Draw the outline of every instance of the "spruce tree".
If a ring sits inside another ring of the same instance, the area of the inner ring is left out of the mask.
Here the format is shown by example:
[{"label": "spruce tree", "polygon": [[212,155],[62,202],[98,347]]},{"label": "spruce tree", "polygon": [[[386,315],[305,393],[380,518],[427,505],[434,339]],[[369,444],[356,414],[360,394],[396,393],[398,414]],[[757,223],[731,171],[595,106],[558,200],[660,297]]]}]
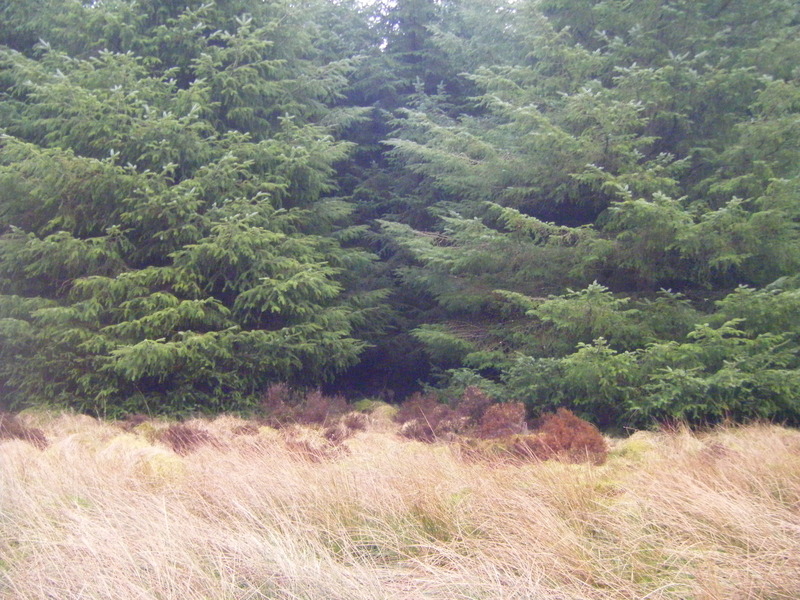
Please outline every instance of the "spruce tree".
[{"label": "spruce tree", "polygon": [[[777,415],[798,419],[797,395],[759,380],[757,373],[793,381],[799,366],[786,347],[796,347],[795,334],[723,319],[713,304],[743,285],[752,290],[778,280],[775,294],[792,294],[800,253],[794,197],[800,166],[797,155],[797,71],[788,67],[785,51],[794,46],[800,20],[796,3],[697,2],[693,3],[547,0],[516,3],[510,38],[521,50],[500,53],[516,62],[477,64],[469,77],[478,90],[475,110],[453,115],[451,98],[422,91],[389,140],[393,160],[407,172],[417,191],[407,203],[428,219],[401,214],[383,224],[388,237],[411,262],[396,271],[404,284],[432,297],[439,307],[415,333],[455,389],[477,382],[504,396],[527,401],[533,411],[566,403],[608,425],[672,417],[696,420]],[[732,390],[717,392],[726,380]]]},{"label": "spruce tree", "polygon": [[[362,276],[374,258],[350,244],[360,231],[349,224],[350,205],[334,197],[334,165],[348,157],[352,146],[333,137],[345,113],[325,123],[352,67],[350,57],[333,58],[313,48],[319,31],[288,3],[120,3],[68,3],[28,24],[24,4],[3,31],[22,31],[1,41],[0,60],[3,64],[0,154],[0,319],[2,387],[9,403],[55,402],[106,415],[127,411],[175,412],[248,407],[273,380],[317,384],[356,362],[365,344],[358,332],[373,328],[375,307],[384,293],[367,289]],[[24,47],[31,27],[37,44]]]}]

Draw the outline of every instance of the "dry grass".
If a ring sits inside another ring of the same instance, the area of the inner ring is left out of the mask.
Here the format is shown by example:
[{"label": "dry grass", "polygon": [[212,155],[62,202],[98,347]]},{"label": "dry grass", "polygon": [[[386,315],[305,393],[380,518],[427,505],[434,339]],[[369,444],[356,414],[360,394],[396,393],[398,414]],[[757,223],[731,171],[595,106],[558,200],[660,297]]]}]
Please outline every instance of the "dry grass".
[{"label": "dry grass", "polygon": [[172,449],[168,423],[145,422],[128,429],[75,416],[22,415],[24,426],[42,429],[50,445],[40,448],[23,439],[0,440],[0,599],[182,599],[240,600],[251,599],[442,599],[793,599],[800,598],[800,432],[766,425],[721,430],[700,436],[685,431],[637,435],[615,442],[604,465],[462,460],[457,446],[421,443],[401,438],[382,421],[369,423],[336,445],[321,430],[297,427],[281,432],[228,417],[187,422],[193,444]]}]

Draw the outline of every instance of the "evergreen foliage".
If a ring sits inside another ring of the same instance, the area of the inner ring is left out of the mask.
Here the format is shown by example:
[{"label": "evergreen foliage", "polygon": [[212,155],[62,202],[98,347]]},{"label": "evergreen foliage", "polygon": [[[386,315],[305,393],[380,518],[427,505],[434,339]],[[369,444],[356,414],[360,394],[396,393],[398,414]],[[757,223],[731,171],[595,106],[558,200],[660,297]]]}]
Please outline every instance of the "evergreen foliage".
[{"label": "evergreen foliage", "polygon": [[797,223],[798,71],[784,60],[800,28],[797,3],[777,1],[766,4],[699,2],[528,1],[516,3],[508,27],[516,51],[502,54],[508,61],[476,62],[465,77],[476,87],[474,110],[454,114],[449,107],[461,101],[439,94],[421,94],[397,122],[389,156],[412,177],[418,205],[382,227],[406,259],[397,272],[402,284],[431,295],[438,307],[416,331],[452,394],[466,384],[479,384],[511,400],[524,400],[533,413],[566,405],[604,425],[643,425],[668,418],[700,422],[761,417],[798,420],[800,404],[795,393],[797,339],[783,312],[793,298],[800,254]]},{"label": "evergreen foliage", "polygon": [[[3,48],[3,135],[0,144],[0,216],[4,230],[0,243],[2,366],[0,376],[11,404],[52,401],[106,414],[121,411],[179,412],[248,407],[270,381],[320,382],[356,362],[365,343],[358,333],[375,326],[373,313],[383,294],[371,291],[360,280],[373,258],[348,242],[359,234],[349,219],[349,205],[332,197],[334,164],[347,158],[350,145],[334,139],[331,126],[321,123],[346,82],[349,60],[316,62],[313,29],[304,26],[290,4],[184,5],[118,3],[87,5],[65,3],[66,12],[19,25],[38,28],[35,47]],[[98,36],[95,25],[123,22],[133,11],[135,31],[114,44]],[[85,19],[86,25],[62,28],[62,22]]]},{"label": "evergreen foliage", "polygon": [[424,382],[449,399],[477,386],[496,398],[525,404],[530,416],[565,407],[605,427],[641,426],[675,418],[701,423],[760,417],[800,422],[797,309],[800,284],[800,68],[800,7],[793,1],[449,0],[258,2],[20,0],[0,6],[0,392],[6,405],[55,402],[97,413],[196,411],[251,407],[276,382],[402,394]]}]

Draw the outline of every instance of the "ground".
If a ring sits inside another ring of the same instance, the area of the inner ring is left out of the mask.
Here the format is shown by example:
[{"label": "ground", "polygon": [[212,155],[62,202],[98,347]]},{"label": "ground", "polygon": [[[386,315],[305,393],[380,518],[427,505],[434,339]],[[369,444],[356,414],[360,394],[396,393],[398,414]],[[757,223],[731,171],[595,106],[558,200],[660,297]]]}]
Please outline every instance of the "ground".
[{"label": "ground", "polygon": [[526,460],[500,454],[475,455],[456,443],[426,443],[402,438],[387,412],[375,411],[360,428],[341,439],[323,437],[323,429],[296,427],[278,430],[229,416],[185,422],[176,434],[174,424],[151,420],[133,426],[67,414],[28,413],[18,417],[25,428],[40,430],[45,439],[0,439],[0,599],[194,599],[233,600],[256,599],[443,599],[795,599],[800,597],[800,432],[768,424],[721,428],[700,434],[684,430],[637,433],[626,439],[607,439],[611,451],[603,464]]}]

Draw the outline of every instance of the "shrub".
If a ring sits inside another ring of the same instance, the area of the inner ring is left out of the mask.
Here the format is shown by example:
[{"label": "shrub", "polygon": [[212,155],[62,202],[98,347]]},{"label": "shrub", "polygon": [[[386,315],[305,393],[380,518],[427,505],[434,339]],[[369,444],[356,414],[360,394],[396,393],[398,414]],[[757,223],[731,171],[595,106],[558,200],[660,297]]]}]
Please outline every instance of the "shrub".
[{"label": "shrub", "polygon": [[120,427],[125,431],[130,431],[135,428],[150,420],[150,417],[145,414],[137,413],[128,415],[119,423]]},{"label": "shrub", "polygon": [[267,387],[262,396],[259,408],[264,417],[264,421],[269,425],[274,427],[278,427],[295,421],[295,410],[293,406],[296,402],[294,390],[286,383],[274,383]]},{"label": "shrub", "polygon": [[341,421],[333,425],[326,427],[322,432],[322,436],[327,440],[335,444],[339,444],[354,434],[353,430],[348,429]]},{"label": "shrub", "polygon": [[572,462],[588,461],[599,465],[606,460],[608,449],[605,439],[594,425],[578,417],[566,408],[559,408],[556,413],[548,413],[538,419],[536,430],[533,435],[522,436],[515,440],[513,445],[515,453],[540,459],[556,458]]},{"label": "shrub", "polygon": [[47,440],[43,432],[37,428],[28,427],[23,423],[14,415],[7,413],[0,412],[0,439],[20,439],[26,441],[40,449],[44,449],[48,444]]},{"label": "shrub", "polygon": [[296,390],[284,383],[277,383],[269,386],[262,397],[260,408],[264,416],[264,420],[269,426],[280,427],[292,424],[325,425],[329,423],[346,412],[348,408],[345,398],[339,395],[333,396],[327,396],[317,389],[303,395],[301,391]]},{"label": "shrub", "polygon": [[248,423],[241,425],[239,425],[233,428],[232,433],[237,436],[249,436],[256,435],[260,432],[258,426],[252,423]]},{"label": "shrub", "polygon": [[432,419],[448,408],[438,401],[436,397],[430,394],[414,393],[400,405],[394,418],[395,421],[401,424],[417,419],[428,420]]},{"label": "shrub", "polygon": [[324,438],[336,444],[338,444],[351,437],[358,431],[362,431],[366,429],[368,420],[367,414],[352,412],[346,414],[336,423],[325,428],[322,434]]},{"label": "shrub", "polygon": [[594,464],[602,464],[606,459],[608,452],[607,444],[597,428],[566,409],[560,408],[557,412],[544,415],[536,421],[536,430],[531,433],[521,433],[525,430],[524,413],[521,403],[493,404],[484,415],[479,432],[481,439],[467,438],[460,440],[459,448],[462,457],[468,460],[544,460],[553,459],[576,463],[589,461]]},{"label": "shrub", "polygon": [[477,426],[480,422],[486,412],[493,403],[493,399],[485,392],[476,386],[468,386],[464,391],[463,395],[456,402],[455,409],[458,415],[467,419],[470,424]]},{"label": "shrub", "polygon": [[433,442],[436,440],[437,436],[436,430],[429,422],[416,419],[413,419],[402,424],[398,433],[404,437],[424,442]]},{"label": "shrub", "polygon": [[338,395],[330,397],[325,395],[318,389],[307,394],[302,404],[297,408],[296,415],[297,422],[305,424],[316,424],[323,425],[344,414],[347,410],[347,403],[343,396]]},{"label": "shrub", "polygon": [[180,423],[175,423],[159,433],[158,439],[169,446],[177,454],[183,456],[192,452],[204,445],[218,445],[217,439],[208,432]]},{"label": "shrub", "polygon": [[523,404],[519,402],[504,403],[494,404],[488,407],[481,419],[478,431],[478,436],[482,438],[497,438],[520,434],[527,430],[527,426],[525,420],[525,408]]},{"label": "shrub", "polygon": [[274,383],[269,385],[262,396],[261,403],[262,409],[269,410],[284,404],[289,404],[293,396],[293,391],[287,383]]},{"label": "shrub", "polygon": [[348,448],[333,440],[329,439],[315,431],[295,426],[284,430],[284,444],[294,457],[311,462],[321,462],[335,459],[349,454]]},{"label": "shrub", "polygon": [[366,414],[357,412],[349,412],[342,417],[341,421],[344,426],[353,431],[361,431],[366,430],[369,419]]},{"label": "shrub", "polygon": [[430,442],[457,432],[463,429],[464,420],[458,416],[456,412],[448,406],[439,402],[435,396],[416,393],[402,404],[394,419],[401,424],[400,435],[421,441]]}]

